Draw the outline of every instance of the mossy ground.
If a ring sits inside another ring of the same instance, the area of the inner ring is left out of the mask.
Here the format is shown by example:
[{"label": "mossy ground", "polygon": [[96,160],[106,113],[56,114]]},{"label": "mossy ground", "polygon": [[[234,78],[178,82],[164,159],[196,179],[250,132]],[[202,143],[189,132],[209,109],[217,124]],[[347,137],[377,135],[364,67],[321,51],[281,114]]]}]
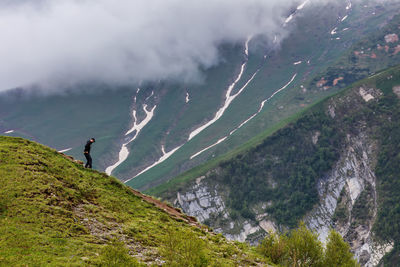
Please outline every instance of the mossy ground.
[{"label": "mossy ground", "polygon": [[[150,264],[159,264],[165,261],[178,262],[181,258],[168,258],[170,253],[181,252],[186,254],[204,265],[230,266],[263,264],[254,250],[245,244],[228,242],[220,235],[216,235],[172,217],[152,204],[133,194],[130,189],[114,178],[92,170],[85,169],[80,165],[64,157],[52,149],[24,139],[0,136],[0,266],[79,265],[135,266],[143,262]],[[196,246],[187,250],[188,237],[198,241]]]}]

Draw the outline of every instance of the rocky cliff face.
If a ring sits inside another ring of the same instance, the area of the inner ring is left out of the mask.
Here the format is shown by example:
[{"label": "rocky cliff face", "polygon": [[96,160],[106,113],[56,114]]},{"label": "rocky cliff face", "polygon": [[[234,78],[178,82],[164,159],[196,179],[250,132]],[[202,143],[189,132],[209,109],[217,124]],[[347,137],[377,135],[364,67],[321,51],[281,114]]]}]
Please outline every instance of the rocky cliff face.
[{"label": "rocky cliff face", "polygon": [[[351,246],[360,263],[364,266],[376,266],[384,255],[393,248],[394,242],[382,243],[375,241],[371,230],[376,218],[377,208],[376,177],[373,170],[376,158],[376,142],[363,132],[355,136],[350,135],[346,137],[347,146],[334,168],[318,181],[318,192],[321,202],[306,216],[305,221],[309,228],[316,230],[320,237],[321,241],[325,242],[331,228],[333,228],[339,232]],[[231,240],[256,242],[257,237],[261,237],[267,233],[276,231],[278,227],[267,213],[258,213],[255,206],[256,220],[233,220],[218,189],[218,185],[210,182],[204,176],[197,179],[190,189],[185,192],[178,192],[174,204],[182,209],[186,213],[197,218],[201,223],[206,223],[215,228],[216,232],[222,233]],[[264,206],[269,204],[264,202]]]},{"label": "rocky cliff face", "polygon": [[350,244],[354,252],[360,263],[364,266],[373,266],[377,265],[383,256],[393,248],[393,243],[380,244],[375,241],[371,230],[376,219],[377,209],[376,177],[373,171],[376,157],[376,143],[365,133],[361,133],[355,136],[348,135],[346,139],[347,147],[345,151],[331,172],[321,179],[318,185],[318,191],[320,198],[320,205],[314,208],[306,218],[307,225],[318,232],[321,240],[325,241],[331,228],[337,230]]},{"label": "rocky cliff face", "polygon": [[[339,158],[330,170],[317,181],[317,188],[319,200],[317,205],[305,215],[303,219],[308,226],[318,232],[322,242],[326,241],[330,229],[333,228],[341,234],[350,245],[358,260],[362,266],[377,266],[384,255],[392,250],[394,246],[394,240],[383,242],[374,236],[373,226],[377,219],[378,207],[377,179],[375,172],[380,146],[380,140],[376,137],[378,126],[368,124],[367,117],[358,117],[352,123],[352,127],[347,129],[342,144],[342,148]],[[212,172],[221,172],[218,170],[213,170],[186,187],[187,189],[177,193],[174,200],[176,205],[180,207],[188,214],[196,217],[202,222],[210,225],[230,239],[255,243],[269,232],[279,230],[284,230],[286,226],[277,224],[272,217],[264,211],[271,203],[260,203],[248,207],[255,213],[254,219],[246,219],[232,215],[228,204],[229,185],[224,185],[213,180]],[[344,114],[354,112],[364,106],[379,100],[382,95],[381,90],[363,85],[352,89],[349,93],[329,101],[324,112],[333,120],[336,120],[339,127],[345,127]],[[315,146],[320,141],[321,132],[313,130],[308,135]]]},{"label": "rocky cliff face", "polygon": [[243,242],[246,241],[254,242],[256,240],[249,238],[251,235],[262,236],[267,232],[273,232],[277,230],[275,223],[267,219],[269,214],[257,214],[256,221],[240,219],[236,220],[231,217],[222,197],[217,184],[207,181],[205,176],[197,178],[195,183],[185,193],[179,192],[177,193],[174,205],[181,208],[185,213],[191,216],[195,216],[200,222],[205,223],[213,227],[215,232],[222,233],[229,239]]},{"label": "rocky cliff face", "polygon": [[[345,148],[339,160],[334,167],[325,177],[321,178],[317,186],[320,199],[320,204],[311,211],[305,219],[308,226],[317,231],[322,241],[325,241],[331,228],[337,230],[350,244],[354,252],[360,263],[364,266],[373,266],[377,265],[383,256],[393,248],[393,242],[389,242],[384,244],[377,243],[374,239],[372,232],[372,227],[376,219],[378,206],[377,201],[376,176],[374,172],[379,145],[375,139],[371,137],[373,133],[372,129],[367,130],[366,121],[359,121],[359,132],[356,134],[347,134],[345,142]],[[357,91],[364,101],[368,102],[377,98],[382,95],[379,89],[360,87]],[[335,116],[334,102],[328,109],[329,114],[333,119]],[[351,99],[346,100],[351,104]]]}]

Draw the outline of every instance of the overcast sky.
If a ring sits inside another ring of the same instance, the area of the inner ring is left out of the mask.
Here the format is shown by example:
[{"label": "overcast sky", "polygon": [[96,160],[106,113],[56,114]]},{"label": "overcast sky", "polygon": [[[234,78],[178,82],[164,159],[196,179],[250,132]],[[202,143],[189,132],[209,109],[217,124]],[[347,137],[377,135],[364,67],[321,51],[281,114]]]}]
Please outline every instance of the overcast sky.
[{"label": "overcast sky", "polygon": [[70,84],[94,81],[110,83],[123,83],[170,78],[180,78],[184,79],[196,77],[199,67],[209,67],[218,63],[218,46],[223,42],[243,42],[249,35],[264,34],[272,38],[274,33],[283,31],[282,24],[289,9],[302,1],[288,0],[11,0],[3,0],[0,4],[0,91],[20,86],[25,86],[36,83],[45,84]]}]

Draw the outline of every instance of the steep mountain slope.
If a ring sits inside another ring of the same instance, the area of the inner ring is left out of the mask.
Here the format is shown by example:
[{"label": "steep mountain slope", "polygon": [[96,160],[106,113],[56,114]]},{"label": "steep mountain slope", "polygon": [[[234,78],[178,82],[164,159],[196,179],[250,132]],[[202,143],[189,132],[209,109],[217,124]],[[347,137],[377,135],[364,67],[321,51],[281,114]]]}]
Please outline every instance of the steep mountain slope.
[{"label": "steep mountain slope", "polygon": [[328,230],[332,227],[338,230],[350,244],[362,266],[375,266],[381,261],[383,256],[387,254],[383,261],[394,267],[398,261],[398,247],[400,242],[398,218],[400,214],[398,210],[400,164],[399,160],[400,94],[400,66],[374,75],[353,85],[344,91],[313,106],[296,118],[293,122],[272,134],[267,132],[270,136],[264,139],[257,139],[235,154],[193,170],[152,191],[152,193],[161,194],[189,214],[214,227],[231,239],[254,242],[260,239],[268,231],[283,230],[294,226],[303,219],[310,227],[318,231],[322,240],[326,238]]},{"label": "steep mountain slope", "polygon": [[226,241],[224,237],[209,232],[206,227],[199,225],[196,221],[164,203],[141,194],[125,186],[114,178],[95,171],[84,169],[81,165],[49,148],[24,139],[0,136],[0,224],[0,266],[37,266],[42,265],[67,266],[137,266],[154,264],[159,265],[168,262],[176,262],[177,266],[186,266],[225,265],[232,266],[265,265],[258,255],[246,245]]},{"label": "steep mountain slope", "polygon": [[[393,16],[398,13],[400,4],[370,1],[355,4],[348,1],[321,6],[309,1],[293,8],[288,14],[284,32],[267,42],[258,36],[244,40],[242,44],[225,44],[220,47],[221,60],[219,65],[204,71],[204,83],[166,81],[112,88],[104,85],[84,85],[70,93],[45,98],[35,95],[27,97],[23,90],[14,90],[0,97],[0,130],[10,135],[29,137],[61,150],[69,149],[71,155],[81,158],[82,145],[86,138],[95,136],[97,141],[94,155],[96,168],[108,171],[125,181],[135,177],[127,183],[134,187],[144,189],[160,184],[188,169],[227,152],[268,129],[272,129],[279,122],[318,100],[332,93],[359,78],[398,62],[400,55],[394,52],[397,43],[389,43],[389,52],[385,51],[386,42],[379,41],[384,49],[373,58],[363,57],[367,52],[360,53],[354,60],[359,62],[349,61],[350,47],[362,39],[369,40],[372,33],[383,29],[393,22]],[[353,76],[344,76],[337,70],[344,66],[351,68],[355,65],[359,65]],[[327,84],[320,87],[315,86],[324,76]],[[394,26],[393,33],[398,32],[398,28]],[[343,55],[345,60],[338,63]]]}]

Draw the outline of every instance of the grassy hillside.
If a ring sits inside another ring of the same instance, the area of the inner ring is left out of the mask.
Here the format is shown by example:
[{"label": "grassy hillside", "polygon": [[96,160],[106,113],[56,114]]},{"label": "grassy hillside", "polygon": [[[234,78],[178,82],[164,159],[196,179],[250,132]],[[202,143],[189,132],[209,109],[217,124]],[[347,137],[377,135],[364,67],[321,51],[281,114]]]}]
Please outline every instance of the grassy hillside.
[{"label": "grassy hillside", "polygon": [[262,264],[255,253],[245,244],[227,242],[222,236],[209,233],[207,229],[197,224],[190,218],[162,203],[142,195],[123,185],[114,178],[95,171],[84,169],[81,165],[42,145],[22,139],[0,136],[0,218],[0,266],[72,265],[77,266],[87,265],[110,266],[139,266],[139,262],[151,264],[159,264],[165,262],[187,264],[234,266],[235,265],[253,265]]}]

